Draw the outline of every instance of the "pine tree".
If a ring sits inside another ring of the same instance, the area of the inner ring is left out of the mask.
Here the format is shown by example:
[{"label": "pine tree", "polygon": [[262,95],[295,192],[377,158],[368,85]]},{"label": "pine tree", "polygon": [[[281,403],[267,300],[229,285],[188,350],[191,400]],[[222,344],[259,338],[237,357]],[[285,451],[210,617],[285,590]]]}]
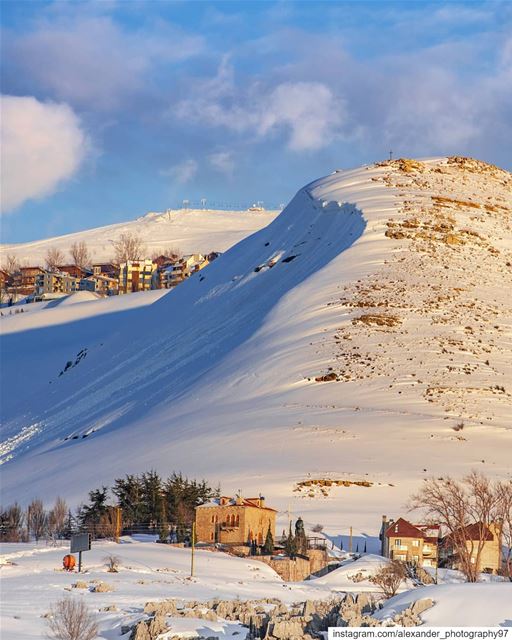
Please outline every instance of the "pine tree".
[{"label": "pine tree", "polygon": [[270,524],[269,524],[263,548],[263,553],[266,555],[270,555],[273,553],[274,547],[274,540],[272,535],[271,528]]},{"label": "pine tree", "polygon": [[294,535],[292,533],[291,521],[290,523],[288,536],[285,543],[285,551],[288,557],[292,559],[296,557],[297,551],[297,546]]},{"label": "pine tree", "polygon": [[302,554],[306,554],[308,546],[307,538],[305,533],[303,520],[299,517],[295,524],[295,534],[296,548],[298,553]]}]

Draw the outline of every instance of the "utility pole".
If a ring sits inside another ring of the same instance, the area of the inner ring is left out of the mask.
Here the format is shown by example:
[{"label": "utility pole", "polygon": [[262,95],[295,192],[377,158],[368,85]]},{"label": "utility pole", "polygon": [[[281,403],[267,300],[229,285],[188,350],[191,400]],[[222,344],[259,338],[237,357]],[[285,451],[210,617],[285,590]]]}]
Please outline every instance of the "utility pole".
[{"label": "utility pole", "polygon": [[393,152],[391,149],[389,152],[389,160],[391,161],[393,158]]},{"label": "utility pole", "polygon": [[121,532],[121,509],[120,507],[116,507],[116,520],[115,539],[115,543],[119,543],[120,534]]},{"label": "utility pole", "polygon": [[349,536],[349,551],[351,554],[352,550],[353,532],[353,530],[352,525],[351,527],[350,525]]},{"label": "utility pole", "polygon": [[191,577],[194,577],[194,563],[195,557],[194,559],[195,551],[195,520],[192,524],[192,530],[191,551]]}]

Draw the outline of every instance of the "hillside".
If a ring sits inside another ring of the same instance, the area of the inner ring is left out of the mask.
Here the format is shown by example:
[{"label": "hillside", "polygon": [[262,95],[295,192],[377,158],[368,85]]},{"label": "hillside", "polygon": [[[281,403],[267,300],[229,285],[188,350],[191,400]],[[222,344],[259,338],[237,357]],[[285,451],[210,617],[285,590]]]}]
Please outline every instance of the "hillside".
[{"label": "hillside", "polygon": [[68,257],[71,245],[76,242],[85,242],[94,261],[107,261],[112,259],[114,255],[113,243],[123,234],[135,234],[141,237],[146,247],[148,257],[171,249],[178,249],[185,253],[218,251],[222,253],[248,235],[264,227],[276,217],[278,211],[228,211],[183,209],[160,213],[149,213],[133,221],[106,226],[31,242],[0,245],[1,255],[14,254],[22,264],[43,265],[49,248],[58,248]]},{"label": "hillside", "polygon": [[[409,493],[427,476],[481,470],[492,476],[509,477],[512,415],[512,175],[489,165],[465,158],[438,158],[420,162],[399,160],[332,174],[305,186],[270,225],[238,243],[207,268],[170,293],[134,310],[71,316],[86,305],[71,305],[58,325],[46,319],[58,309],[42,311],[40,321],[19,330],[31,313],[1,319],[3,359],[3,501],[61,495],[78,502],[86,491],[125,473],[155,468],[165,473],[174,469],[222,483],[223,491],[262,491],[273,504],[341,533],[352,523],[360,532],[376,532],[382,512],[398,516]],[[107,308],[109,300],[85,303]],[[77,362],[60,376],[67,361]]]}]

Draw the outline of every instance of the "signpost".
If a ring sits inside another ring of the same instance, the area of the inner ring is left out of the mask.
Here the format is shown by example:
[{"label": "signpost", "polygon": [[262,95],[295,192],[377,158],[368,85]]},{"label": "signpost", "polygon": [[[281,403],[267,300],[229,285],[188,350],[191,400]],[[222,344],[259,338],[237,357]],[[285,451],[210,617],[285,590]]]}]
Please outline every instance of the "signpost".
[{"label": "signpost", "polygon": [[75,534],[71,536],[70,547],[70,554],[78,553],[79,557],[78,572],[81,572],[82,560],[82,552],[87,551],[91,549],[91,535],[88,533],[81,533],[79,534]]},{"label": "signpost", "polygon": [[195,541],[195,522],[193,522],[192,525],[192,529],[191,550],[191,577],[194,577],[194,571],[195,565],[194,567]]}]

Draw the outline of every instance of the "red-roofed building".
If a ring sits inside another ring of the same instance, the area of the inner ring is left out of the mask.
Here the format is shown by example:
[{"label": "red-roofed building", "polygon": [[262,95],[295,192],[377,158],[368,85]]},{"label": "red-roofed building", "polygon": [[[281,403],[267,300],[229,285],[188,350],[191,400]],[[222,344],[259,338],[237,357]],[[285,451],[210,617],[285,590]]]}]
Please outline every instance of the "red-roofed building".
[{"label": "red-roofed building", "polygon": [[478,565],[477,572],[497,573],[501,567],[502,553],[502,530],[499,523],[493,523],[488,526],[481,522],[468,525],[444,537],[442,543],[440,551],[440,565],[455,569],[461,569],[461,564],[455,548],[464,542],[470,554],[471,562]]},{"label": "red-roofed building", "polygon": [[381,531],[381,537],[382,555],[391,559],[415,564],[424,567],[436,567],[438,562],[439,525],[413,524],[403,518],[399,518],[395,521],[388,521],[384,515]]},{"label": "red-roofed building", "polygon": [[261,496],[257,498],[244,498],[240,495],[233,497],[222,496],[196,508],[196,535],[199,542],[224,544],[238,546],[250,544],[254,542],[261,546],[264,542],[269,526],[273,537],[275,538],[275,523],[277,511],[265,505],[265,499]]}]

